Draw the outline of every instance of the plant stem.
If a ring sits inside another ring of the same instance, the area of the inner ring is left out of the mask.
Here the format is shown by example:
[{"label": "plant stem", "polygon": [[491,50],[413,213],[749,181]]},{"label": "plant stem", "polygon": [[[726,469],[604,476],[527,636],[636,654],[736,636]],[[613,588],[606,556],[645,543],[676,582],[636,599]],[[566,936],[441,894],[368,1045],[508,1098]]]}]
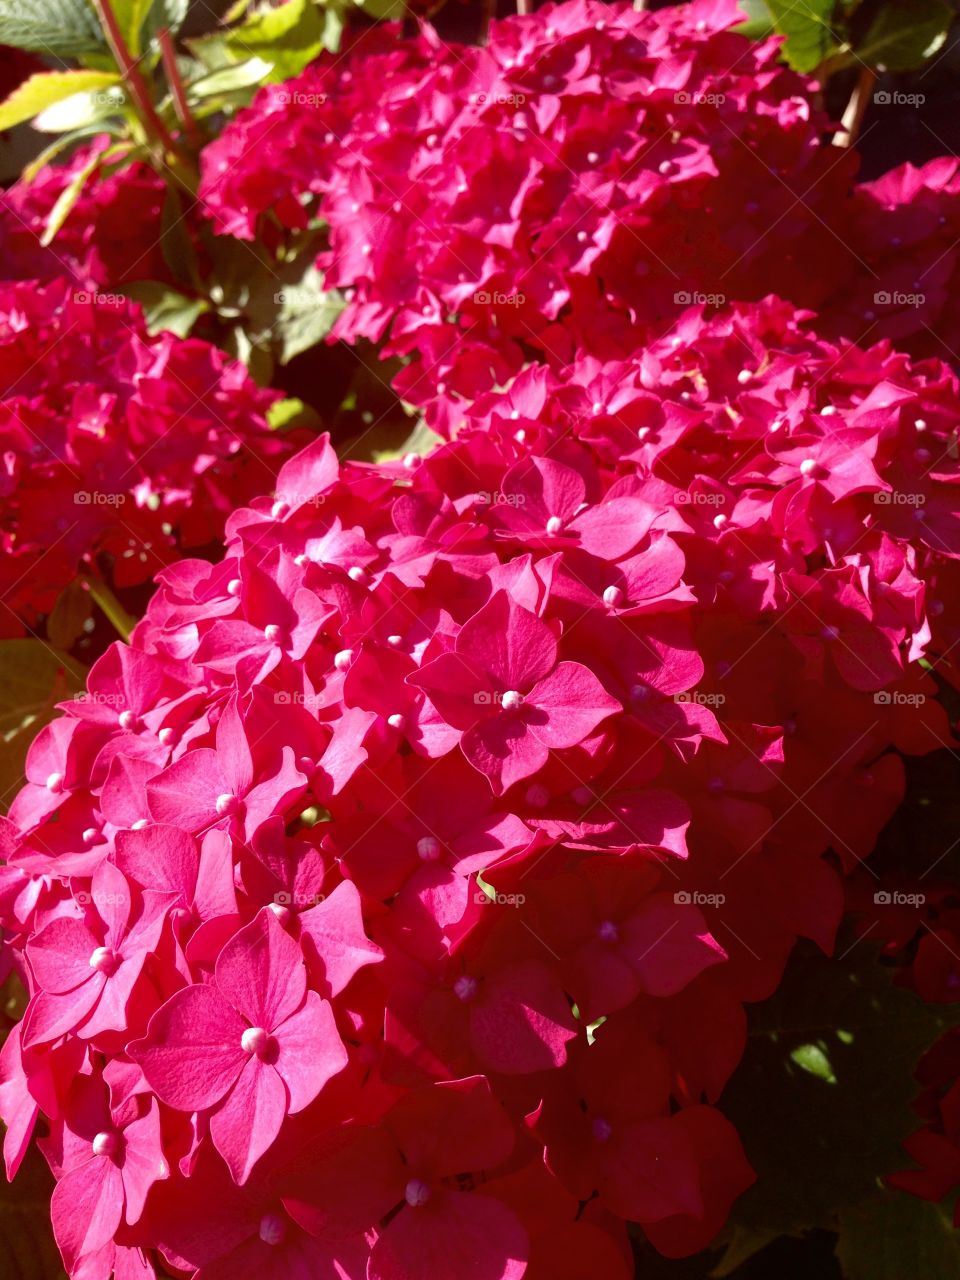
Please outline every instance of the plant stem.
[{"label": "plant stem", "polygon": [[871,97],[872,91],[877,79],[877,73],[873,68],[865,66],[861,70],[858,80],[843,116],[840,128],[833,138],[833,145],[848,148],[853,146],[859,134]]},{"label": "plant stem", "polygon": [[517,14],[520,16],[526,16],[532,13],[532,0],[517,0]]},{"label": "plant stem", "polygon": [[84,580],[88,587],[92,598],[113,626],[123,641],[128,641],[131,632],[136,623],[136,619],[126,611],[114,594],[102,579],[88,575]]},{"label": "plant stem", "polygon": [[190,110],[186,95],[184,84],[177,65],[175,51],[169,30],[163,27],[158,33],[158,40],[160,47],[162,63],[170,89],[176,113],[183,127],[185,136],[192,147],[199,149],[202,143],[196,120]]},{"label": "plant stem", "polygon": [[136,111],[149,135],[167,152],[177,154],[177,145],[155,109],[147,84],[126,44],[109,0],[92,0],[112,54],[130,91]]}]

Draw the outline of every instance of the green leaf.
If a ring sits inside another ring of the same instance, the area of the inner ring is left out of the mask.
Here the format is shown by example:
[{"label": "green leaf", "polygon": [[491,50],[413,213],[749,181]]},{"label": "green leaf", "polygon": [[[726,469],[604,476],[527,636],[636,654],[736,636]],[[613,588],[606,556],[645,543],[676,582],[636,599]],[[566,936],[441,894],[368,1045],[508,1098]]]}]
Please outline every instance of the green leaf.
[{"label": "green leaf", "polygon": [[813,72],[838,42],[830,26],[834,5],[832,0],[766,0],[775,30],[785,38],[782,56],[793,69],[803,73]]},{"label": "green leaf", "polygon": [[[15,788],[22,782],[23,764],[29,744],[40,729],[54,716],[56,703],[70,697],[83,688],[87,670],[65,653],[35,638],[0,640],[0,806],[8,806]],[[9,1274],[0,1267],[0,1275]]]},{"label": "green leaf", "polygon": [[745,20],[733,28],[738,33],[752,40],[759,40],[767,38],[775,30],[772,16],[766,0],[740,0],[738,7],[742,13],[746,15]]},{"label": "green leaf", "polygon": [[22,180],[28,183],[33,181],[41,169],[53,162],[58,156],[75,145],[102,132],[101,128],[96,125],[90,125],[59,137],[47,146],[24,167],[21,174]]},{"label": "green leaf", "polygon": [[78,57],[107,51],[106,42],[90,0],[0,0],[0,43],[35,52],[55,56]]},{"label": "green leaf", "polygon": [[405,0],[355,0],[359,7],[367,16],[380,21],[398,20],[404,16],[406,9]]},{"label": "green leaf", "polygon": [[280,364],[284,364],[326,338],[344,304],[340,294],[323,289],[322,277],[315,265],[318,241],[312,236],[285,262],[275,264],[264,260],[247,244],[217,236],[211,245],[218,268],[216,273],[221,295],[217,302],[222,314],[238,318],[253,348],[269,346]]},{"label": "green leaf", "polygon": [[321,428],[321,420],[315,410],[298,398],[292,397],[278,401],[268,410],[267,417],[268,423],[272,430],[282,431],[300,427],[308,427],[318,432]]},{"label": "green leaf", "polygon": [[20,84],[7,99],[0,103],[0,131],[6,130],[35,117],[52,104],[82,93],[101,91],[119,83],[119,76],[115,73],[84,70],[67,70],[34,74]]},{"label": "green leaf", "polygon": [[935,1278],[960,1276],[960,1233],[953,1229],[941,1207],[910,1196],[887,1192],[871,1198],[867,1203],[841,1213],[840,1234],[836,1252],[846,1280],[903,1280],[912,1276]]},{"label": "green leaf", "polygon": [[744,1227],[736,1226],[724,1235],[729,1236],[723,1256],[710,1273],[711,1280],[724,1280],[734,1274],[739,1267],[763,1249],[777,1237],[773,1234],[753,1231]]},{"label": "green leaf", "polygon": [[151,0],[108,0],[126,46],[136,58],[142,50],[141,35],[146,17],[151,5]]},{"label": "green leaf", "polygon": [[346,21],[343,6],[328,3],[323,6],[324,22],[324,46],[331,53],[339,52]]},{"label": "green leaf", "polygon": [[158,32],[165,27],[170,33],[174,37],[186,19],[189,7],[189,0],[153,0],[152,4],[146,0],[146,11],[140,35],[141,48],[145,48],[155,40]]},{"label": "green leaf", "polygon": [[879,1178],[909,1163],[900,1143],[919,1124],[909,1105],[919,1090],[912,1075],[923,1052],[949,1027],[960,1023],[960,1005],[932,1006],[891,982],[891,970],[880,963],[876,949],[862,941],[841,961],[824,958],[812,948],[798,948],[777,994],[752,1009],[747,1053],[724,1094],[723,1107],[740,1132],[747,1155],[759,1175],[756,1183],[733,1207],[732,1222],[758,1234],[795,1234],[813,1228],[836,1229],[838,1212],[876,1195]]},{"label": "green leaf", "polygon": [[33,120],[33,128],[44,133],[58,133],[71,132],[97,124],[102,132],[107,121],[124,114],[129,100],[122,84],[118,82],[99,91],[77,93],[47,107]]},{"label": "green leaf", "polygon": [[190,298],[162,283],[153,281],[141,281],[122,288],[121,292],[142,305],[148,332],[152,335],[168,330],[181,338],[187,337],[199,317],[210,309],[210,304],[202,298]]},{"label": "green leaf", "polygon": [[236,60],[258,56],[273,65],[268,79],[281,82],[297,75],[324,49],[324,22],[314,0],[286,0],[278,7],[259,11],[228,33],[225,42],[227,50]]},{"label": "green leaf", "polygon": [[62,650],[70,650],[85,630],[86,625],[92,614],[92,599],[81,578],[75,578],[62,590],[46,621],[46,630],[48,639],[53,646]]},{"label": "green leaf", "polygon": [[58,197],[48,215],[41,241],[42,246],[48,246],[52,243],[80,196],[86,183],[104,159],[101,153],[95,153],[71,179]]},{"label": "green leaf", "polygon": [[208,72],[218,71],[233,66],[234,62],[227,45],[227,36],[220,31],[213,33],[188,39],[184,41],[192,56]]},{"label": "green leaf", "polygon": [[822,1045],[812,1044],[802,1044],[793,1049],[790,1054],[791,1060],[802,1069],[829,1084],[837,1084],[828,1056]]},{"label": "green leaf", "polygon": [[279,286],[273,295],[277,310],[270,327],[279,362],[285,364],[323,340],[329,332],[345,304],[338,292],[324,290],[322,276],[312,262],[306,272],[282,275]]},{"label": "green leaf", "polygon": [[272,64],[259,57],[253,57],[244,62],[216,71],[204,76],[187,86],[187,96],[192,101],[201,101],[208,98],[232,93],[265,83],[272,69]]},{"label": "green leaf", "polygon": [[856,50],[856,55],[862,62],[894,72],[902,72],[912,70],[920,66],[944,45],[954,17],[953,7],[945,0],[885,0],[873,24],[867,32],[862,43]]}]

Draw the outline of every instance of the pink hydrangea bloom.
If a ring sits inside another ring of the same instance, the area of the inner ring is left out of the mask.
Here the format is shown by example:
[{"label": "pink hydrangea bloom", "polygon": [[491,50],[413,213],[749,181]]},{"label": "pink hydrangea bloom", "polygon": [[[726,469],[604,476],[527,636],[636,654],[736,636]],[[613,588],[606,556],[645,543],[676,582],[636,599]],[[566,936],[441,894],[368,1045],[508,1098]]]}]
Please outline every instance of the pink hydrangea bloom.
[{"label": "pink hydrangea bloom", "polygon": [[147,335],[139,308],[118,296],[80,290],[61,279],[42,286],[23,282],[0,287],[0,367],[4,388],[0,404],[0,596],[0,634],[17,635],[51,609],[60,591],[82,570],[100,572],[99,565],[109,563],[112,582],[121,587],[146,581],[179,554],[180,547],[201,547],[219,537],[230,509],[257,493],[271,491],[280,462],[291,453],[290,442],[270,431],[265,416],[276,395],[257,388],[242,368],[206,342]]},{"label": "pink hydrangea bloom", "polygon": [[[815,338],[788,305],[773,299],[708,317],[697,307],[631,358],[532,368],[467,406],[454,437],[408,465],[340,463],[324,438],[287,462],[266,495],[230,515],[222,561],[170,564],[129,646],[116,646],[91,669],[88,691],[36,738],[7,824],[0,898],[7,962],[26,980],[31,1002],[0,1057],[6,1164],[14,1171],[41,1117],[57,1141],[43,1145],[57,1179],[56,1232],[75,1280],[148,1275],[154,1259],[201,1280],[327,1272],[351,1280],[462,1275],[469,1256],[488,1280],[553,1280],[560,1260],[599,1257],[622,1280],[630,1220],[668,1257],[705,1247],[754,1176],[721,1100],[745,1044],[744,1003],[770,995],[799,936],[830,951],[845,899],[839,870],[859,867],[903,793],[902,752],[921,754],[949,741],[949,725],[921,656],[954,682],[957,464],[949,446],[960,420],[956,380],[946,367]],[[940,1121],[923,1138],[927,1184],[940,1186],[952,1168]],[[127,1129],[146,1170],[128,1177],[99,1134]],[[99,1102],[94,1136],[74,1115],[73,1082],[82,1078]],[[916,985],[941,992],[951,979],[918,951]],[[923,693],[923,715],[904,717],[903,696]]]}]

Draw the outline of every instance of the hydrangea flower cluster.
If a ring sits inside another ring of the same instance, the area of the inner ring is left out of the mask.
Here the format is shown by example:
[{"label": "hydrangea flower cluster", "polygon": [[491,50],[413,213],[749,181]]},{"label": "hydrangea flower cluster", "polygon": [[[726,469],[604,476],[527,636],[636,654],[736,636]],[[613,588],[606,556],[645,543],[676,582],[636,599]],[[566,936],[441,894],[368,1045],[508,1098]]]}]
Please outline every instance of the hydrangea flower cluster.
[{"label": "hydrangea flower cluster", "polygon": [[15,1172],[41,1115],[50,1130],[41,1145],[57,1179],[53,1226],[72,1280],[150,1280],[156,1263],[197,1280],[292,1280],[323,1273],[351,1280],[629,1278],[628,1221],[668,1257],[693,1253],[711,1240],[754,1174],[718,1099],[745,1046],[744,1003],[770,994],[798,935],[829,949],[844,905],[841,875],[863,862],[903,791],[901,752],[924,753],[949,739],[933,680],[913,659],[947,657],[955,632],[957,383],[945,366],[812,337],[773,299],[710,319],[696,307],[640,355],[611,364],[586,356],[555,372],[536,365],[472,406],[448,443],[395,464],[340,463],[324,437],[284,464],[273,494],[230,516],[223,561],[172,564],[129,646],[115,645],[91,670],[88,692],[38,735],[28,758],[28,779],[0,830],[7,862],[0,875],[7,958],[28,983],[30,1005],[0,1054],[0,1101],[8,1172]]},{"label": "hydrangea flower cluster", "polygon": [[802,306],[818,305],[848,268],[846,246],[830,225],[840,217],[856,166],[851,153],[821,147],[828,118],[813,106],[812,84],[779,64],[777,41],[755,44],[727,29],[743,20],[734,0],[703,0],[652,14],[590,0],[576,0],[494,24],[483,47],[445,45],[427,27],[415,41],[388,30],[363,37],[353,58],[320,60],[294,82],[266,87],[203,153],[201,196],[219,231],[251,239],[265,211],[294,228],[305,224],[309,194],[329,227],[330,251],[320,259],[329,285],[346,289],[349,302],[334,331],[341,338],[387,339],[386,351],[415,357],[396,385],[417,404],[454,391],[469,398],[518,370],[531,351],[554,364],[586,351],[608,359],[632,354],[645,326],[673,320],[694,297],[756,299],[774,291]]},{"label": "hydrangea flower cluster", "polygon": [[3,601],[0,634],[16,635],[51,608],[60,592],[84,566],[94,569],[100,556],[118,587],[143,582],[180,554],[179,547],[202,546],[220,539],[228,513],[254,494],[272,490],[277,469],[295,446],[270,430],[265,415],[277,396],[256,387],[241,366],[202,340],[180,341],[169,333],[148,337],[139,308],[118,295],[81,291],[62,279],[45,285],[25,282],[0,286],[0,371],[4,389],[0,405],[0,497],[0,597]]},{"label": "hydrangea flower cluster", "polygon": [[170,274],[162,252],[162,217],[166,192],[164,181],[145,163],[135,162],[107,176],[97,171],[89,175],[52,243],[44,244],[45,233],[58,201],[70,187],[90,172],[90,167],[114,142],[107,134],[75,150],[64,164],[45,164],[30,180],[22,179],[0,194],[0,255],[4,280],[50,280],[65,276],[82,288],[100,287],[107,290],[140,280],[167,281]]},{"label": "hydrangea flower cluster", "polygon": [[729,29],[743,20],[735,0],[705,0],[648,14],[624,5],[574,0],[495,24],[484,47],[445,45],[427,27],[415,41],[384,31],[364,37],[354,57],[322,59],[295,82],[265,87],[204,153],[201,195],[219,231],[247,239],[262,230],[264,212],[295,228],[310,216],[309,196],[329,226],[330,248],[320,259],[329,284],[345,290],[348,300],[333,335],[383,341],[386,353],[413,357],[395,384],[406,398],[431,409],[433,426],[448,430],[460,395],[469,399],[516,372],[531,355],[557,367],[585,352],[606,360],[629,356],[646,333],[660,334],[689,302],[758,299],[771,292],[822,312],[820,331],[860,342],[889,337],[914,355],[950,358],[960,344],[956,281],[960,191],[955,158],[896,169],[876,182],[857,186],[855,153],[821,145],[830,123],[817,104],[816,85],[782,66],[776,41],[754,44]]},{"label": "hydrangea flower cluster", "polygon": [[932,355],[954,363],[960,340],[960,305],[957,300],[960,265],[960,162],[952,156],[935,159],[918,168],[906,163],[873,182],[856,186],[841,229],[855,267],[845,274],[823,308],[822,329],[827,334],[845,333],[857,340],[867,333],[872,341],[884,336],[917,357]]}]

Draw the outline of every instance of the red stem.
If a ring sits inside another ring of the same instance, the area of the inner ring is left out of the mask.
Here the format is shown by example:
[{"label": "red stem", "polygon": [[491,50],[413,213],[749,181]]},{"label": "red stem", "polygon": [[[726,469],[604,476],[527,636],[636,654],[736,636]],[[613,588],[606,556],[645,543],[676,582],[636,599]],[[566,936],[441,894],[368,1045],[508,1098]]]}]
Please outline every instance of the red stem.
[{"label": "red stem", "polygon": [[134,100],[145,127],[166,150],[176,153],[178,147],[155,109],[146,83],[127,47],[109,0],[93,0],[107,39],[108,44]]},{"label": "red stem", "polygon": [[195,120],[190,110],[182,78],[177,67],[175,51],[169,30],[163,27],[158,33],[158,40],[160,47],[162,63],[172,95],[175,111],[183,127],[185,135],[192,146],[197,149],[202,145],[202,140]]}]

